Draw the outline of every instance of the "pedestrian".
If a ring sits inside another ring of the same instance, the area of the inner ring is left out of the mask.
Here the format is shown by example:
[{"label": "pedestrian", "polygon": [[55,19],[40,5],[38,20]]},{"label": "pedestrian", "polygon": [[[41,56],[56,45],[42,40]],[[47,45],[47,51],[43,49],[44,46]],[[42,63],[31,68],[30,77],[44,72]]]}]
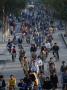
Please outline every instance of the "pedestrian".
[{"label": "pedestrian", "polygon": [[7,90],[5,89],[6,85],[3,75],[0,75],[0,90]]},{"label": "pedestrian", "polygon": [[51,45],[49,41],[46,41],[45,46],[49,52],[51,49]]},{"label": "pedestrian", "polygon": [[22,64],[25,76],[26,75],[27,76],[29,69],[29,62],[26,56],[23,58]]},{"label": "pedestrian", "polygon": [[27,85],[23,80],[22,78],[18,84],[18,86],[19,90],[28,90],[27,87]]},{"label": "pedestrian", "polygon": [[19,54],[19,60],[21,63],[22,57],[22,49],[20,49]]},{"label": "pedestrian", "polygon": [[30,53],[31,51],[31,55],[33,58],[36,54],[37,48],[35,44],[31,44]]},{"label": "pedestrian", "polygon": [[20,36],[18,39],[18,44],[22,44],[22,38]]},{"label": "pedestrian", "polygon": [[48,40],[51,45],[52,45],[52,41],[53,39],[52,34],[48,34],[47,38],[47,42]]},{"label": "pedestrian", "polygon": [[7,48],[9,52],[10,53],[11,53],[12,43],[10,39],[9,39],[7,44]]},{"label": "pedestrian", "polygon": [[48,63],[49,65],[49,69],[50,67],[50,66],[54,64],[53,60],[52,62],[53,58],[51,56],[50,59]]},{"label": "pedestrian", "polygon": [[44,62],[47,56],[48,52],[46,48],[42,47],[41,46],[40,56],[43,62]]},{"label": "pedestrian", "polygon": [[49,69],[50,73],[49,71],[50,75],[51,75],[57,72],[56,71],[55,63],[51,63],[49,67]]},{"label": "pedestrian", "polygon": [[37,76],[37,73],[35,72],[31,72],[30,74],[30,78],[33,82],[33,90],[38,90],[39,80]]},{"label": "pedestrian", "polygon": [[18,40],[18,45],[19,49],[22,49],[22,37],[19,37]]},{"label": "pedestrian", "polygon": [[50,79],[52,84],[52,89],[55,90],[57,89],[58,85],[58,77],[56,73],[52,73],[54,74],[50,75]]},{"label": "pedestrian", "polygon": [[36,65],[36,61],[33,61],[31,67],[31,71],[34,72],[38,73],[39,72],[39,68],[37,64]]},{"label": "pedestrian", "polygon": [[30,44],[30,37],[31,36],[27,35],[26,40],[27,44]]},{"label": "pedestrian", "polygon": [[[41,71],[38,76],[39,76],[39,80],[40,84],[39,82],[39,88],[42,88],[41,89],[42,90],[43,88],[43,86],[45,78],[44,72]],[[39,89],[39,90],[40,90],[40,89]]]},{"label": "pedestrian", "polygon": [[16,35],[14,35],[12,42],[15,46],[16,44]]},{"label": "pedestrian", "polygon": [[66,68],[65,68],[63,73],[62,76],[62,83],[63,85],[62,90],[67,90],[67,65]]},{"label": "pedestrian", "polygon": [[16,77],[14,75],[10,75],[10,78],[8,82],[8,86],[9,90],[15,90],[16,86]]},{"label": "pedestrian", "polygon": [[40,66],[39,67],[39,72],[44,71],[44,68],[42,60],[39,55],[36,61],[36,65]]},{"label": "pedestrian", "polygon": [[58,61],[59,59],[59,45],[58,47],[57,43],[54,43],[53,47],[52,48],[54,57],[57,57]]},{"label": "pedestrian", "polygon": [[51,90],[52,88],[52,84],[50,79],[48,78],[50,77],[46,77],[46,78],[43,84],[43,90]]},{"label": "pedestrian", "polygon": [[13,46],[12,51],[12,60],[14,63],[16,56],[16,50],[15,46]]},{"label": "pedestrian", "polygon": [[50,59],[48,63],[49,65],[49,71],[51,75],[53,73],[56,72],[56,70],[54,62],[52,61],[53,59],[51,56]]},{"label": "pedestrian", "polygon": [[62,61],[62,65],[61,66],[60,71],[63,73],[66,67],[65,62],[66,61]]},{"label": "pedestrian", "polygon": [[19,61],[22,63],[23,58],[25,57],[25,53],[24,49],[20,49],[19,54]]},{"label": "pedestrian", "polygon": [[24,76],[24,81],[27,85],[27,89],[29,90],[33,90],[34,86],[35,77],[33,73],[33,71],[32,73],[29,69],[28,74],[25,78]]}]

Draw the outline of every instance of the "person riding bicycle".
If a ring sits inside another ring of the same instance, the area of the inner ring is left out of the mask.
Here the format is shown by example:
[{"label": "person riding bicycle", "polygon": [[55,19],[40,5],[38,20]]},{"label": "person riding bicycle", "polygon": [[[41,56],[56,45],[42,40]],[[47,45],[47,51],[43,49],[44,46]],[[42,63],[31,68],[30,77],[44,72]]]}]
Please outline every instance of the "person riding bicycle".
[{"label": "person riding bicycle", "polygon": [[57,43],[54,43],[53,47],[52,47],[54,58],[56,53],[57,57],[58,60],[59,58],[59,51],[58,53],[59,49],[59,45],[58,47]]}]

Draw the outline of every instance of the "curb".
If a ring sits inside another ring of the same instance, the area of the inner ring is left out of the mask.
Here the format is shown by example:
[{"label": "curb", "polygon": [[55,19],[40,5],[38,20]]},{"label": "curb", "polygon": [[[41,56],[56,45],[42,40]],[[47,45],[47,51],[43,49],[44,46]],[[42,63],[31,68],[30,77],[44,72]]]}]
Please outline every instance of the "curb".
[{"label": "curb", "polygon": [[64,37],[62,33],[61,32],[61,36],[66,47],[67,49],[67,42],[66,42]]}]

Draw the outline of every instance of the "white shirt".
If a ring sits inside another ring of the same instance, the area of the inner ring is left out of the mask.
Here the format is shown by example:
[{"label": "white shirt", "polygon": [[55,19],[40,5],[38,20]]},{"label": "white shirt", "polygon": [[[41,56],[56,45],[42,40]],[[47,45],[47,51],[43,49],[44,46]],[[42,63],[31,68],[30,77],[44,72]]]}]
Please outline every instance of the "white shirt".
[{"label": "white shirt", "polygon": [[50,43],[48,42],[49,43],[45,43],[45,47],[48,49],[52,48],[51,47]]},{"label": "white shirt", "polygon": [[42,60],[41,59],[37,59],[36,63],[38,66],[42,66],[43,64]]}]

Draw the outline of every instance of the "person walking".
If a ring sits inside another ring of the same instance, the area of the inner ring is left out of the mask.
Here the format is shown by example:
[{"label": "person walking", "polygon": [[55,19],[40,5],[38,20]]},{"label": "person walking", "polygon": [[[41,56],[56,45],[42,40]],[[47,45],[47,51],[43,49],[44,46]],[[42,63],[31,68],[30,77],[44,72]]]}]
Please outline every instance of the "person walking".
[{"label": "person walking", "polygon": [[19,90],[28,90],[27,87],[27,85],[23,80],[22,78],[18,84],[18,86]]},{"label": "person walking", "polygon": [[14,63],[16,56],[16,50],[15,46],[13,46],[12,51],[12,60]]},{"label": "person walking", "polygon": [[30,53],[31,51],[31,57],[35,57],[36,55],[37,48],[35,44],[31,44]]},{"label": "person walking", "polygon": [[0,90],[5,90],[6,85],[3,75],[0,75]]},{"label": "person walking", "polygon": [[54,43],[53,47],[52,48],[54,57],[56,57],[57,54],[57,58],[59,61],[59,46],[56,44],[58,43]]},{"label": "person walking", "polygon": [[14,75],[10,75],[10,78],[8,82],[8,86],[9,90],[15,90],[16,84],[16,79]]},{"label": "person walking", "polygon": [[26,56],[23,58],[22,64],[25,76],[26,75],[27,76],[29,69],[29,62]]},{"label": "person walking", "polygon": [[38,56],[38,57],[35,64],[38,65],[39,69],[39,72],[44,71],[44,66],[42,60],[40,56]]},{"label": "person walking", "polygon": [[62,75],[62,86],[63,84],[62,90],[67,90],[67,66],[66,66]]},{"label": "person walking", "polygon": [[52,73],[54,74],[50,75],[50,79],[52,84],[52,90],[56,90],[58,86],[57,87],[58,83],[58,78],[56,73]]},{"label": "person walking", "polygon": [[43,90],[51,90],[52,88],[52,84],[50,79],[48,78],[50,77],[46,77],[46,79],[44,81],[43,86]]},{"label": "person walking", "polygon": [[62,64],[60,70],[62,73],[64,72],[66,67],[65,63],[67,62],[63,61],[62,60]]},{"label": "person walking", "polygon": [[7,45],[7,50],[8,48],[9,53],[11,53],[12,43],[9,38]]}]

